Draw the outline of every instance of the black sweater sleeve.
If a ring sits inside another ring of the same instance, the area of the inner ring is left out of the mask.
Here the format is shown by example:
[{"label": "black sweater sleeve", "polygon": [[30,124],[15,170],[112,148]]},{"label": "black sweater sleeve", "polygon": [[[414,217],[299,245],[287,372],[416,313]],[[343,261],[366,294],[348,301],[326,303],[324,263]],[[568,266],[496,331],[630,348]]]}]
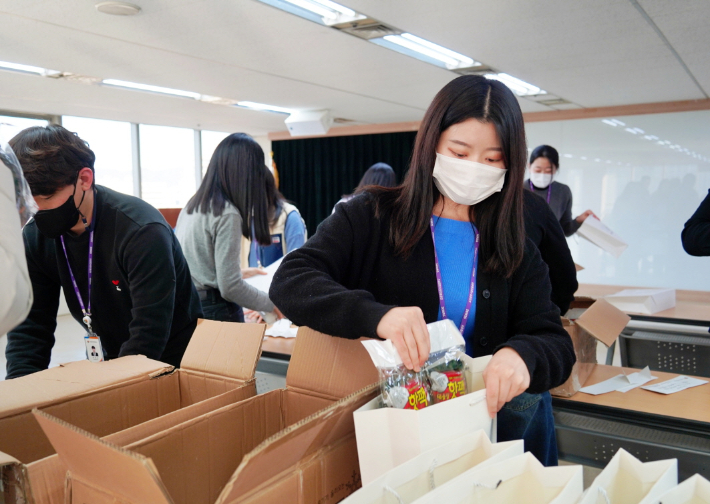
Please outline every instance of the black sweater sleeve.
[{"label": "black sweater sleeve", "polygon": [[[26,256],[34,297],[32,308],[26,320],[7,334],[6,361],[7,379],[24,376],[48,368],[51,358],[51,353],[55,340],[54,336],[60,293],[60,283],[58,278],[54,278],[40,267],[35,259],[31,254],[27,252]],[[32,249],[28,244],[25,234],[25,251]]]},{"label": "black sweater sleeve", "polygon": [[561,324],[559,310],[550,300],[550,287],[547,268],[535,246],[528,240],[523,264],[517,270],[513,277],[509,302],[510,323],[514,335],[501,346],[514,348],[524,360],[530,373],[531,381],[528,393],[540,393],[560,385],[566,381],[576,360],[572,340]]},{"label": "black sweater sleeve", "polygon": [[373,249],[371,240],[377,239],[376,223],[364,200],[368,196],[362,195],[347,202],[336,205],[334,213],[320,224],[315,234],[301,247],[287,254],[275,275],[268,296],[285,316],[298,326],[307,326],[330,335],[355,339],[363,336],[375,338],[377,326],[382,317],[393,307],[378,303],[372,293],[366,290],[354,288],[357,283],[354,279],[362,272],[368,251]]},{"label": "black sweater sleeve", "polygon": [[172,231],[165,226],[158,223],[152,223],[144,226],[133,235],[123,251],[121,261],[126,270],[130,287],[132,306],[131,313],[132,317],[129,327],[129,339],[122,344],[119,356],[142,354],[152,359],[160,360],[170,335],[175,303],[176,281],[172,245]]},{"label": "black sweater sleeve", "polygon": [[710,190],[708,194],[694,214],[685,224],[682,234],[682,243],[685,250],[688,254],[695,256],[710,256]]},{"label": "black sweater sleeve", "polygon": [[573,202],[571,190],[565,186],[566,192],[566,203],[564,211],[559,221],[562,228],[565,236],[570,236],[577,232],[577,231],[582,225],[574,219],[571,212]]}]

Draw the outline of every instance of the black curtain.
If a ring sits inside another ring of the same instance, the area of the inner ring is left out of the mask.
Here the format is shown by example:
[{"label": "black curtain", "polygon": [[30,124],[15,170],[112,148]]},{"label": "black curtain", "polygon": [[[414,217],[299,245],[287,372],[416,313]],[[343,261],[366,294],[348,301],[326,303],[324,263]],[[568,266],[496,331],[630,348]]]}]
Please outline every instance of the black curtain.
[{"label": "black curtain", "polygon": [[310,237],[314,233],[319,223],[331,214],[334,205],[343,195],[352,193],[366,170],[373,164],[380,162],[388,163],[394,169],[399,184],[408,166],[416,135],[416,132],[393,133],[274,141],[271,146],[279,174],[280,189],[286,198],[294,203],[300,211],[306,223]]}]

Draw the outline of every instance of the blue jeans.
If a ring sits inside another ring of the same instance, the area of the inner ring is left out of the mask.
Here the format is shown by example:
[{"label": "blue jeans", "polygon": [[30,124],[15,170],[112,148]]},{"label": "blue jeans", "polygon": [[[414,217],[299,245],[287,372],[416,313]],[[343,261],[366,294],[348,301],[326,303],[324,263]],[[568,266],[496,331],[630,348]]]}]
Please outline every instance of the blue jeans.
[{"label": "blue jeans", "polygon": [[534,394],[524,393],[505,404],[498,414],[497,441],[506,441],[520,439],[524,440],[525,450],[530,452],[545,466],[556,466],[558,462],[558,455],[554,419],[552,413],[551,397],[549,391],[541,394]]},{"label": "blue jeans", "polygon": [[216,290],[209,290],[207,295],[203,294],[199,297],[206,299],[201,299],[201,303],[203,312],[203,317],[210,320],[230,322],[244,322],[244,315],[242,307],[236,304],[223,299]]}]

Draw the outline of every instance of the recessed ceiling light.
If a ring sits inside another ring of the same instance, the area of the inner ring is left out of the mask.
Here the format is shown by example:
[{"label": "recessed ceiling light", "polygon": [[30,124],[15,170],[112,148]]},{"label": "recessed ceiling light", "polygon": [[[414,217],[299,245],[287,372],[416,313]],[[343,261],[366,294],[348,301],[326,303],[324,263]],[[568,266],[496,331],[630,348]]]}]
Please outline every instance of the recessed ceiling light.
[{"label": "recessed ceiling light", "polygon": [[138,14],[141,10],[139,6],[131,3],[119,1],[104,1],[96,4],[95,7],[99,12],[110,15],[129,16]]},{"label": "recessed ceiling light", "polygon": [[614,121],[609,119],[603,119],[602,122],[613,127],[616,127],[617,125],[618,124]]},{"label": "recessed ceiling light", "polygon": [[15,63],[10,62],[0,61],[0,70],[5,70],[23,73],[44,76],[56,75],[62,72],[56,71],[34,66]]},{"label": "recessed ceiling light", "polygon": [[104,79],[101,83],[107,86],[143,91],[174,96],[189,98],[199,100],[201,96],[199,93],[151,85],[136,83],[114,79]]},{"label": "recessed ceiling light", "polygon": [[282,107],[271,105],[248,101],[240,101],[235,105],[242,108],[246,108],[250,109],[263,111],[274,112],[284,114],[291,114],[295,110]]}]

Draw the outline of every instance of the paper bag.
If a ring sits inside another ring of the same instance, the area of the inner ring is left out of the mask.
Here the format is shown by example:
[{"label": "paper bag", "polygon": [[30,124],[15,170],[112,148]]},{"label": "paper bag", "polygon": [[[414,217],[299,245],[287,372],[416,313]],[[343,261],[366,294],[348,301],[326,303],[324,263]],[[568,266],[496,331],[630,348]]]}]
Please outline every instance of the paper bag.
[{"label": "paper bag", "polygon": [[577,232],[581,236],[594,244],[618,258],[626,249],[628,245],[622,238],[605,225],[599,220],[593,216],[589,216],[584,222]]},{"label": "paper bag", "polygon": [[605,504],[609,502],[616,504],[649,504],[656,503],[660,495],[677,485],[677,459],[672,459],[643,463],[623,449],[621,447],[605,468],[594,481],[580,501],[580,504]]},{"label": "paper bag", "polygon": [[474,467],[482,467],[494,464],[522,454],[524,450],[523,441],[519,440],[493,444],[483,431],[478,431],[424,453],[393,469],[362,488],[344,500],[342,504],[389,504],[410,503],[434,489],[444,484],[460,474]]},{"label": "paper bag", "polygon": [[710,504],[710,482],[698,474],[696,474],[674,488],[664,493],[657,499],[653,501],[653,504]]},{"label": "paper bag", "polygon": [[545,468],[530,452],[523,454],[493,465],[477,467],[465,472],[419,499],[415,500],[413,504],[453,504],[464,503],[489,504],[576,504],[583,491],[583,466],[565,466]]},{"label": "paper bag", "polygon": [[464,354],[458,356],[465,361],[468,368],[466,372],[467,386],[472,392],[463,396],[430,406],[420,410],[410,410],[383,407],[381,396],[368,403],[354,413],[354,420],[361,476],[363,485],[367,485],[393,468],[425,452],[482,429],[492,441],[496,441],[496,422],[488,414],[483,377],[483,371],[490,360],[491,356],[472,358]]}]

